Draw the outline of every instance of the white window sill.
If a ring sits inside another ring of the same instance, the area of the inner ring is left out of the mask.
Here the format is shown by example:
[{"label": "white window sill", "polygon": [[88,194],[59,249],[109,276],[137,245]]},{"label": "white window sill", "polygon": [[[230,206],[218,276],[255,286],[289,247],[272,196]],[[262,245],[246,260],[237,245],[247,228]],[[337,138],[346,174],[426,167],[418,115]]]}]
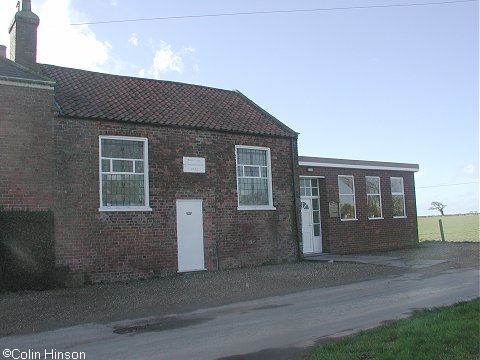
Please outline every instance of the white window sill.
[{"label": "white window sill", "polygon": [[384,220],[384,218],[382,217],[379,217],[375,218],[368,218],[368,220]]},{"label": "white window sill", "polygon": [[345,222],[352,221],[358,221],[358,219],[357,218],[354,218],[350,219],[340,219],[340,220]]},{"label": "white window sill", "polygon": [[152,208],[144,206],[110,206],[106,207],[100,207],[98,210],[101,212],[147,212],[152,211]]},{"label": "white window sill", "polygon": [[407,216],[393,216],[394,219],[398,219],[407,218]]},{"label": "white window sill", "polygon": [[238,205],[237,210],[242,211],[252,211],[265,210],[269,211],[274,210],[276,210],[276,207],[272,206],[239,206]]}]

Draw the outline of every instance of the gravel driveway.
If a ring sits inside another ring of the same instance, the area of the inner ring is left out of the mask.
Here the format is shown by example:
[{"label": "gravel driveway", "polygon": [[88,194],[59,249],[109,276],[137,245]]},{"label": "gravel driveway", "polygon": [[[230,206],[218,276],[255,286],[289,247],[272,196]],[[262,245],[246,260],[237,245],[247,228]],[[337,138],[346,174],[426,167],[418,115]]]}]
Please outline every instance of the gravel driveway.
[{"label": "gravel driveway", "polygon": [[426,274],[435,273],[451,268],[478,268],[479,256],[479,243],[423,243],[420,248],[376,254],[408,258],[441,259],[449,262],[426,269],[415,270],[368,264],[311,262],[294,263],[224,271],[187,274],[172,277],[122,283],[95,285],[77,289],[62,289],[43,291],[32,291],[13,293],[0,293],[0,336],[35,332],[86,323],[107,323],[112,321],[185,312],[205,307],[217,306],[234,302],[290,293],[314,288],[331,286],[403,274],[408,271],[424,272]]}]

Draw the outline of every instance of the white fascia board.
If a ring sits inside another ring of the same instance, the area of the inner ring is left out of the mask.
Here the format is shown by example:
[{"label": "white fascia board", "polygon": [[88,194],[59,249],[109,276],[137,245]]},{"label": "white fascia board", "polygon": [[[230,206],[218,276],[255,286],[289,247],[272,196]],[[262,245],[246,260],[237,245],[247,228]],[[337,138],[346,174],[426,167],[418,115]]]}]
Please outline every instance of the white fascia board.
[{"label": "white fascia board", "polygon": [[0,78],[0,85],[4,85],[22,87],[41,89],[44,89],[53,90],[54,88],[55,83],[41,82],[37,82],[32,80],[18,81],[14,81]]},{"label": "white fascia board", "polygon": [[303,161],[299,161],[299,166],[314,167],[319,167],[342,168],[356,169],[371,170],[379,170],[398,171],[402,171],[417,172],[420,170],[417,168],[411,168],[399,167],[389,166],[371,165],[341,164],[329,163],[307,162]]}]

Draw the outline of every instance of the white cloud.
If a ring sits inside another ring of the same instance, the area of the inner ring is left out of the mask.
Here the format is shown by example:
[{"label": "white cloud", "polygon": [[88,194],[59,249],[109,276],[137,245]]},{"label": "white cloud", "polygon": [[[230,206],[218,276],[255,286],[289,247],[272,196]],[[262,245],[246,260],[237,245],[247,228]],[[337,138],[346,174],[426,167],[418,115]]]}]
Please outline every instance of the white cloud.
[{"label": "white cloud", "polygon": [[140,69],[138,73],[140,77],[145,77],[145,69],[141,68],[143,69]]},{"label": "white cloud", "polygon": [[[56,0],[37,0],[32,5],[32,10],[40,17],[40,25],[38,29],[38,35],[37,62],[53,64],[96,71],[105,71],[105,67],[110,60],[111,46],[108,42],[99,40],[88,25],[74,26],[69,25],[72,23],[85,21],[87,17],[72,7],[71,0],[60,1]],[[0,43],[9,45],[8,26],[16,11],[15,7],[16,1],[0,1],[0,29],[4,29],[0,35]]]},{"label": "white cloud", "polygon": [[478,179],[479,175],[479,170],[478,165],[470,164],[469,164],[463,168],[463,173],[466,177],[474,179]]},{"label": "white cloud", "polygon": [[184,56],[195,52],[195,49],[191,47],[183,47],[182,50],[177,52],[173,51],[171,45],[164,41],[160,41],[160,46],[155,52],[152,65],[147,73],[155,78],[159,78],[160,74],[171,72],[183,73],[185,68],[184,63]]},{"label": "white cloud", "polygon": [[110,3],[110,4],[112,7],[116,7],[118,4],[116,0],[111,0]]},{"label": "white cloud", "polygon": [[196,52],[195,51],[195,49],[193,47],[189,46],[184,46],[182,52],[182,54],[187,54]]},{"label": "white cloud", "polygon": [[46,0],[42,5],[38,6],[38,14],[41,20],[41,24],[38,31],[38,58],[39,62],[43,62],[96,71],[101,70],[101,66],[106,64],[109,59],[111,49],[111,45],[107,42],[103,42],[97,39],[95,34],[87,25],[71,26],[70,23],[86,21],[85,17],[80,13],[72,8],[69,0],[59,2],[55,0]]},{"label": "white cloud", "polygon": [[193,67],[194,72],[198,72],[197,73],[201,70],[200,69],[198,64],[194,64]]},{"label": "white cloud", "polygon": [[132,33],[132,34],[128,41],[131,45],[136,46],[138,45],[138,40],[139,40],[135,33]]}]

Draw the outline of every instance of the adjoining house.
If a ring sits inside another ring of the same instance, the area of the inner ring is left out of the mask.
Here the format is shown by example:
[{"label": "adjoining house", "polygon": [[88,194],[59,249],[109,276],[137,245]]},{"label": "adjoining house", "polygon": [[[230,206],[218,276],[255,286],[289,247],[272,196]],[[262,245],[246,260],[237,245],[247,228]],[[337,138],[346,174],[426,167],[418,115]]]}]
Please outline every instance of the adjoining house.
[{"label": "adjoining house", "polygon": [[413,172],[419,169],[417,165],[297,157],[297,133],[272,116],[239,92],[173,82],[112,75],[36,63],[36,31],[39,19],[31,11],[30,1],[22,0],[22,10],[17,12],[9,29],[11,37],[11,60],[7,59],[4,46],[0,52],[0,207],[3,211],[50,210],[54,216],[55,265],[90,277],[93,282],[145,277],[172,272],[222,269],[297,260],[304,253],[346,253],[413,246],[418,243]]}]

